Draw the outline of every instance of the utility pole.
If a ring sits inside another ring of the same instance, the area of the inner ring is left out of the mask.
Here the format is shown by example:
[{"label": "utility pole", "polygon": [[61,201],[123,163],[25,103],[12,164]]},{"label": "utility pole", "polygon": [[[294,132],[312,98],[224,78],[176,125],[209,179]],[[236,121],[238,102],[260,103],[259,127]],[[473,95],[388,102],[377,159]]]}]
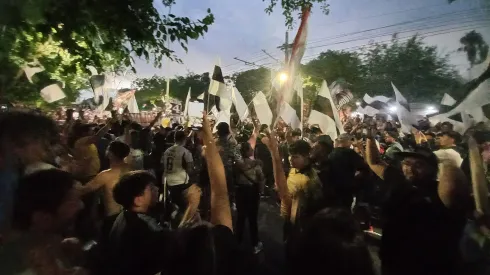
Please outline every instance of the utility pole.
[{"label": "utility pole", "polygon": [[286,31],[285,36],[285,43],[281,45],[278,47],[277,48],[284,51],[285,55],[285,64],[288,64],[290,56],[290,52],[288,51],[292,48],[292,44],[289,44],[289,35],[288,31]]},{"label": "utility pole", "polygon": [[284,47],[285,55],[285,64],[288,64],[289,60],[289,33],[290,32],[286,31],[285,36],[285,45],[284,43],[285,49]]}]

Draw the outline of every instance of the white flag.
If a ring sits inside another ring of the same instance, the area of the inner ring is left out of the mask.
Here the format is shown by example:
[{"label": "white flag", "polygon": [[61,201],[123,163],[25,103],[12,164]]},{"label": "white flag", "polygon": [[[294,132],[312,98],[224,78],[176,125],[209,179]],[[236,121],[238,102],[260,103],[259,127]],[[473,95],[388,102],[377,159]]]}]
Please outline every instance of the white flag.
[{"label": "white flag", "polygon": [[297,114],[295,109],[289,104],[286,102],[284,102],[281,108],[280,112],[280,116],[286,124],[290,125],[292,129],[301,129],[301,123],[300,119]]},{"label": "white flag", "polygon": [[239,91],[236,88],[232,87],[232,100],[241,121],[243,121],[248,117],[249,113],[248,107]]},{"label": "white flag", "polygon": [[456,100],[452,97],[446,93],[445,93],[441,101],[441,105],[452,106],[456,103]]},{"label": "white flag", "polygon": [[127,107],[129,112],[133,114],[138,113],[140,113],[138,105],[134,93],[128,102],[128,103]]},{"label": "white flag", "polygon": [[191,93],[191,87],[189,87],[188,93],[186,99],[184,109],[183,116],[187,116],[188,114],[188,106],[190,101]]},{"label": "white flag", "polygon": [[47,102],[50,103],[60,100],[66,97],[66,96],[58,84],[52,84],[42,89],[40,93],[42,98]]},{"label": "white flag", "polygon": [[42,66],[39,65],[35,67],[31,67],[27,66],[23,68],[26,75],[30,83],[33,83],[32,78],[35,74],[41,72],[45,70]]},{"label": "white flag", "polygon": [[200,94],[197,98],[197,99],[201,100],[204,100],[205,93]]},{"label": "white flag", "polygon": [[261,124],[265,124],[270,126],[272,122],[273,116],[272,112],[269,105],[265,95],[260,91],[255,96],[253,100],[253,102],[255,110],[257,117]]}]

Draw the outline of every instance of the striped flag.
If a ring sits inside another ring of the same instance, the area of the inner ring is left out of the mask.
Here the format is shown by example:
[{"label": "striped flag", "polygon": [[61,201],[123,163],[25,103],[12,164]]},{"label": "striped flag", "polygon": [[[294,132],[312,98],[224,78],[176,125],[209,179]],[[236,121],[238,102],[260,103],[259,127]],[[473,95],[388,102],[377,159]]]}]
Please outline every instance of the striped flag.
[{"label": "striped flag", "polygon": [[310,7],[303,9],[301,17],[301,22],[293,43],[292,48],[290,60],[288,62],[288,78],[282,88],[282,92],[278,92],[278,98],[277,102],[281,104],[283,102],[290,102],[293,96],[295,82],[301,65],[301,61],[304,55],[306,49],[306,45],[308,28],[308,20],[310,16]]},{"label": "striped flag", "polygon": [[[219,65],[215,65],[209,87],[208,92],[209,99],[211,103],[213,106],[212,101],[216,107],[218,111],[221,111],[222,103],[220,102],[222,97],[223,98],[228,98],[231,102],[231,95],[229,98],[225,96],[227,94],[226,87],[221,67]],[[229,105],[226,102],[225,105]]]},{"label": "striped flag", "polygon": [[308,123],[309,125],[313,125],[317,124],[325,135],[329,135],[333,140],[337,138],[338,132],[343,133],[343,127],[340,120],[339,114],[336,108],[334,103],[326,81],[323,81],[321,88],[318,94],[309,116]]},{"label": "striped flag", "polygon": [[396,102],[395,101],[396,112],[398,119],[400,123],[402,132],[407,133],[411,133],[412,125],[418,125],[418,121],[416,119],[411,113],[409,104],[407,100],[395,86],[393,83],[391,83],[395,94]]},{"label": "striped flag", "polygon": [[394,100],[384,96],[378,96],[372,97],[367,94],[365,94],[363,98],[359,107],[358,106],[357,112],[367,115],[372,117],[379,113],[388,113],[389,111],[390,104],[393,104]]}]

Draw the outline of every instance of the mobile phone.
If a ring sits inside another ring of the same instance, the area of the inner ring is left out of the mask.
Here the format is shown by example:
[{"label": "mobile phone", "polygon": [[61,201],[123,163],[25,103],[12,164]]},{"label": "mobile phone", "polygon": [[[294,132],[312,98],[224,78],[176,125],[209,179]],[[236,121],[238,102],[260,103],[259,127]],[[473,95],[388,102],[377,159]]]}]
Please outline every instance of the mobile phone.
[{"label": "mobile phone", "polygon": [[189,117],[193,117],[202,118],[204,110],[204,104],[203,102],[195,101],[191,101],[190,103],[189,101],[188,111],[188,115]]}]

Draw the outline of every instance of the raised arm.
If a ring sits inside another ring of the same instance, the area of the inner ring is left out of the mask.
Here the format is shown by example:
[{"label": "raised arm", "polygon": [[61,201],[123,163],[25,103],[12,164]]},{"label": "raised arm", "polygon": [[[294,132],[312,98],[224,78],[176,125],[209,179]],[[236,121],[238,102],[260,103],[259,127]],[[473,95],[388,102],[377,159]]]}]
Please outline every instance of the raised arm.
[{"label": "raised arm", "polygon": [[206,161],[210,180],[211,192],[211,223],[218,225],[224,225],[233,231],[231,212],[228,195],[224,166],[213,138],[209,122],[205,113],[203,117],[203,138],[206,149]]},{"label": "raised arm", "polygon": [[268,135],[270,136],[262,138],[262,142],[267,145],[270,151],[272,156],[273,170],[275,182],[279,196],[281,200],[281,215],[287,217],[291,216],[290,215],[292,200],[289,194],[286,177],[283,168],[281,158],[279,152],[277,141],[275,135],[275,131]]},{"label": "raised arm", "polygon": [[159,112],[156,116],[150,123],[147,127],[144,128],[150,129],[158,122],[161,117],[162,113],[163,112]]},{"label": "raised arm", "polygon": [[84,185],[77,185],[76,188],[80,193],[82,195],[84,195],[95,191],[99,189],[103,186],[105,182],[104,177],[105,173],[104,172],[100,172],[95,178],[94,177],[91,181]]},{"label": "raised arm", "polygon": [[386,167],[387,169],[387,164],[381,161],[381,160],[377,146],[372,134],[371,131],[368,131],[368,135],[366,143],[366,151],[365,155],[366,161],[372,171],[382,179],[384,179],[384,174]]}]

